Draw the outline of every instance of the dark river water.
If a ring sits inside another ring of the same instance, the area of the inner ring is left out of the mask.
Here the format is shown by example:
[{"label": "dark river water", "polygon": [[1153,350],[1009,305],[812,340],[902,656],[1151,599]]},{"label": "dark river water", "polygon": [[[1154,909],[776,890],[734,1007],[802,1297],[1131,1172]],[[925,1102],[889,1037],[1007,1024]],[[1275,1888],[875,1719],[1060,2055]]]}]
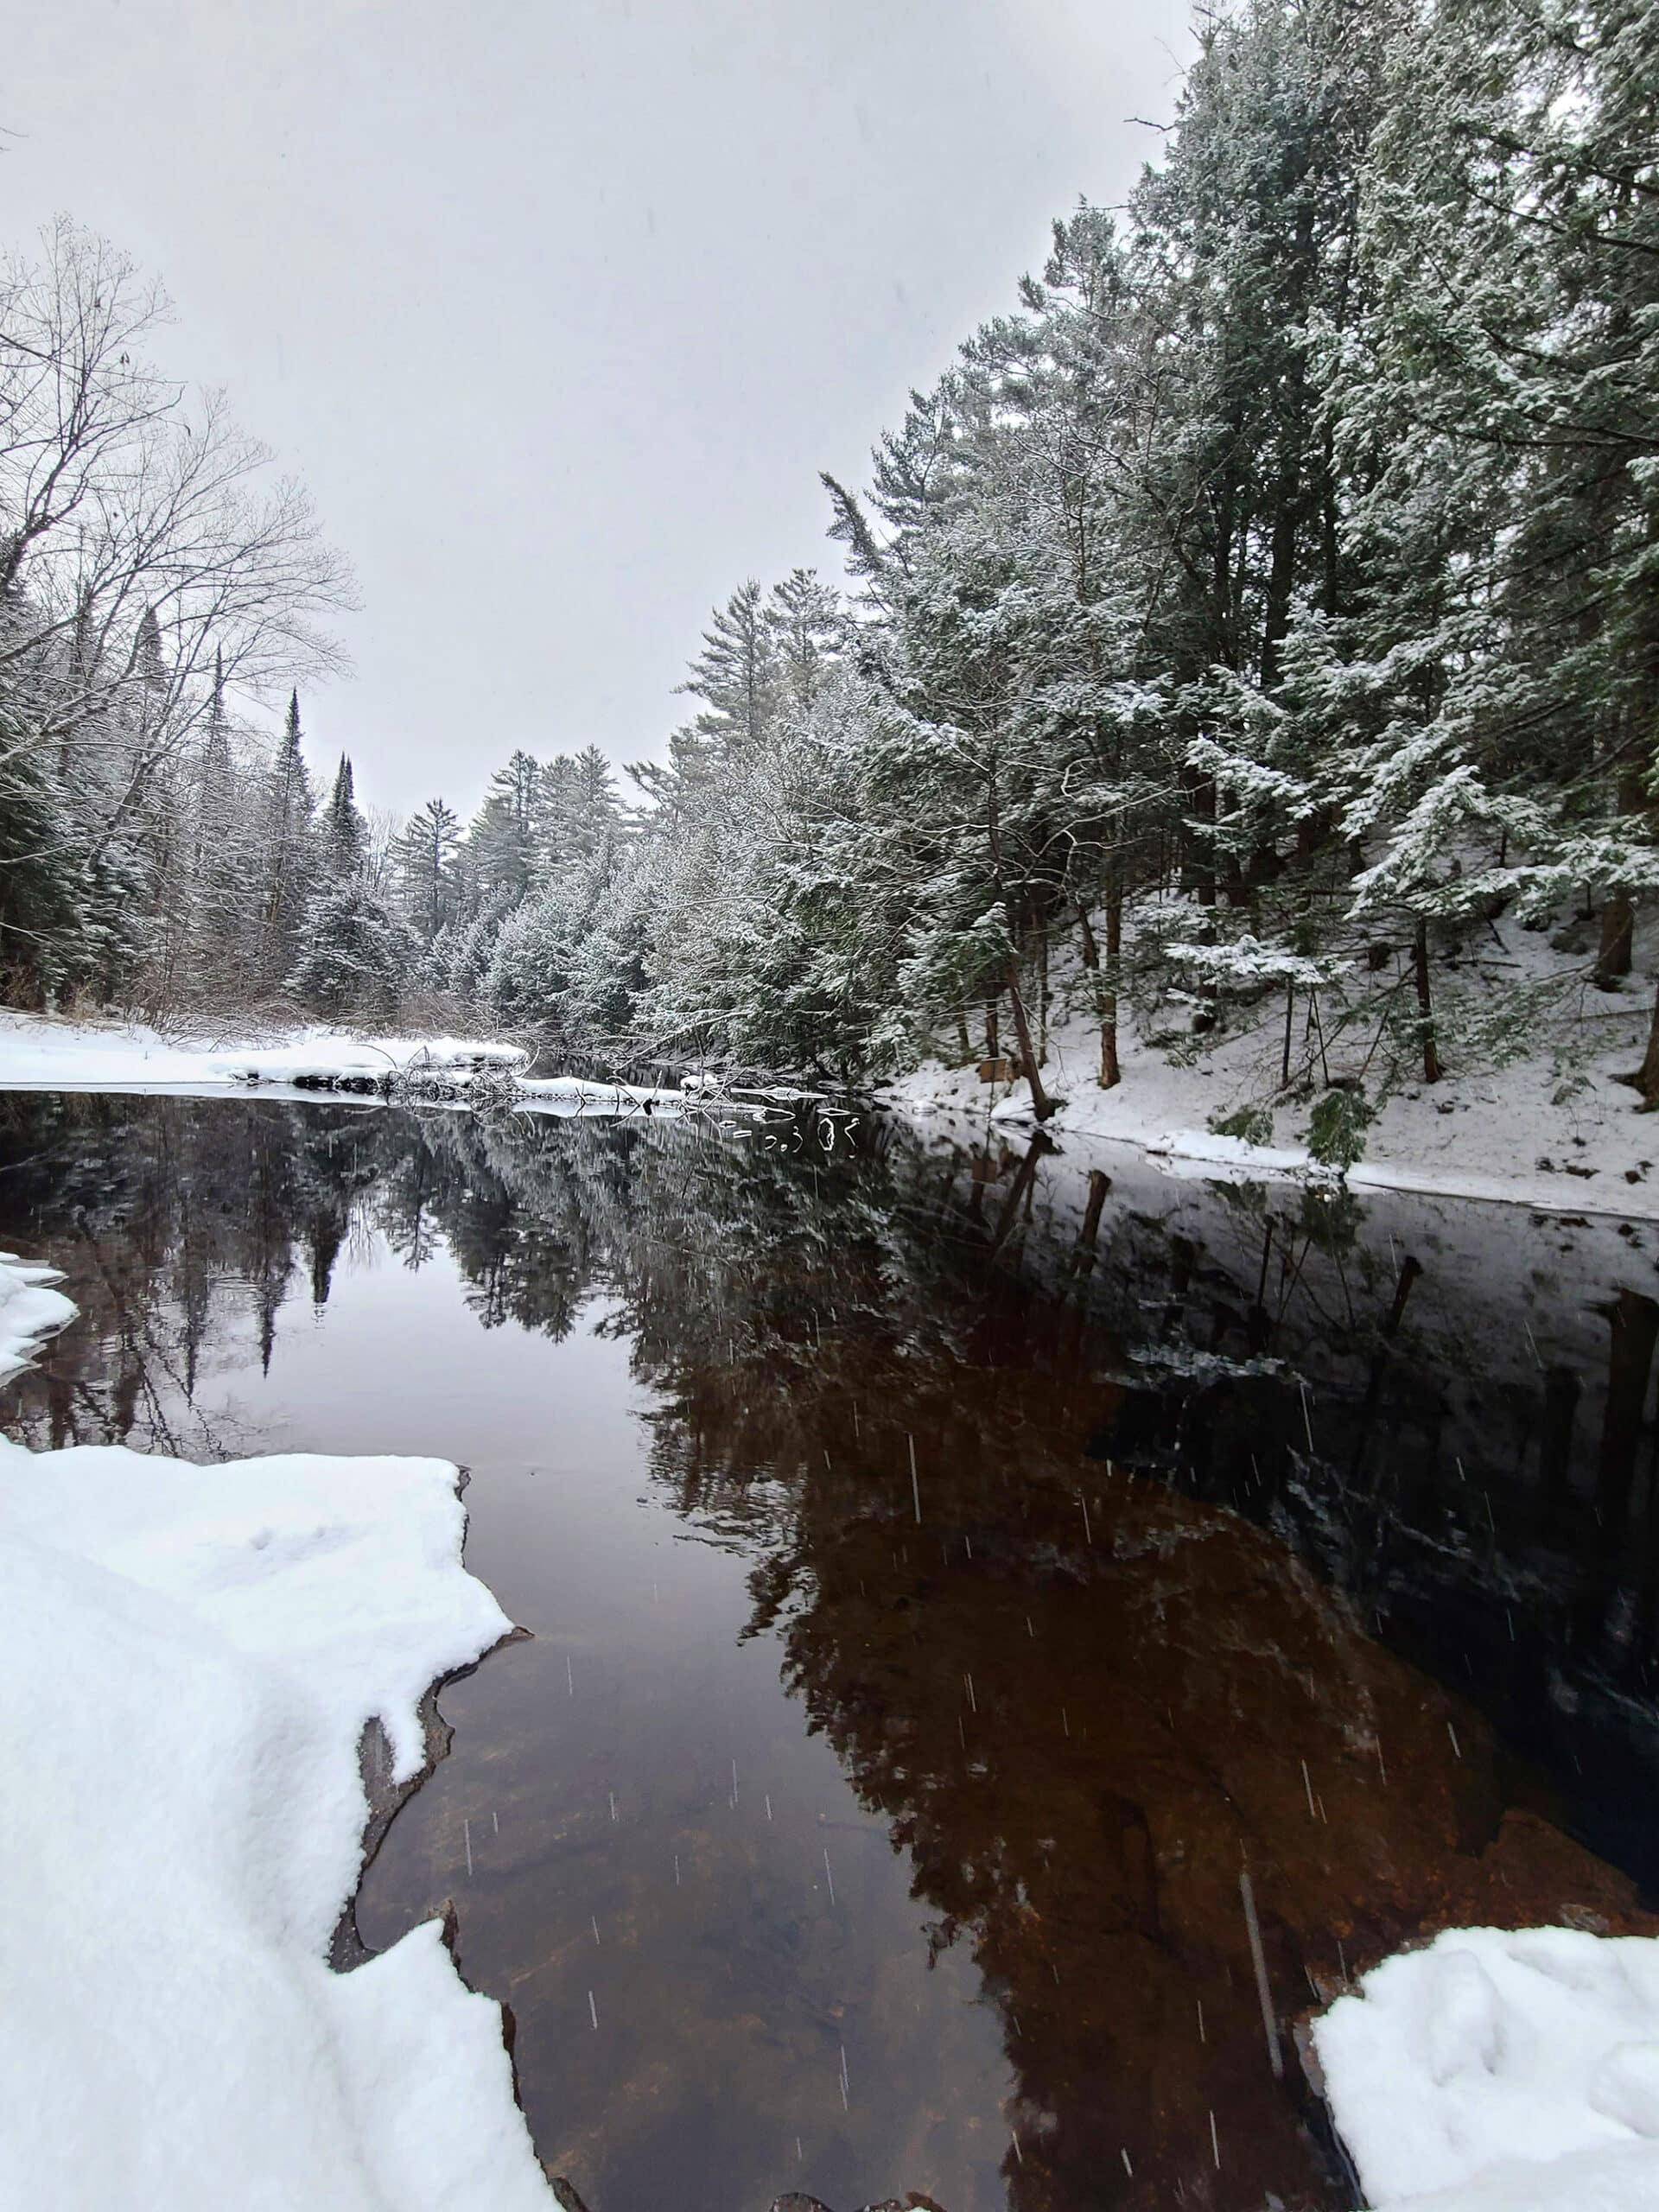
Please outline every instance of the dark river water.
[{"label": "dark river water", "polygon": [[[521,2094],[540,2154],[601,2212],[754,2212],[791,2187],[844,2207],[917,2190],[954,2212],[1349,2206],[1355,2199],[1301,2053],[1307,2013],[1383,1953],[1449,1923],[1551,1920],[1643,1931],[1659,1889],[1658,1567],[1652,1397],[1659,1237],[1649,1223],[1406,1198],[1369,1200],[1169,1179],[1128,1150],[925,1145],[881,1122],[782,1122],[741,1135],[710,1124],[415,1115],[372,1104],[0,1094],[0,1245],[60,1266],[81,1317],[5,1400],[7,1426],[31,1445],[118,1440],[206,1461],[269,1448],[440,1453],[470,1470],[468,1562],[530,1634],[443,1692],[454,1748],[395,1821],[365,1882],[358,1923],[374,1947],[454,1900],[467,1977],[512,2007]],[[1264,2022],[1240,1878],[1258,1913],[1272,2028]]]}]

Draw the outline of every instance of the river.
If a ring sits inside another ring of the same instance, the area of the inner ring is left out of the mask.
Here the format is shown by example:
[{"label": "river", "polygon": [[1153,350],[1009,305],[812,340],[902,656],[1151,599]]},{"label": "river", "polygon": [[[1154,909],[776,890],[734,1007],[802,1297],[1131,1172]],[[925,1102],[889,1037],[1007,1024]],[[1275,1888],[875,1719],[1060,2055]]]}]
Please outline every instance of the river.
[{"label": "river", "polygon": [[[60,1266],[81,1317],[6,1398],[7,1427],[33,1446],[118,1440],[207,1461],[266,1449],[435,1452],[468,1470],[468,1562],[529,1634],[443,1691],[451,1751],[395,1821],[363,1884],[357,1920],[372,1948],[454,1901],[467,1978],[512,2006],[521,2094],[539,2152],[600,2212],[741,2212],[797,2188],[842,2208],[917,2190],[953,2212],[1351,2206],[1356,2199],[1302,2054],[1305,2017],[1382,1954],[1450,1923],[1548,1920],[1647,1932],[1659,1884],[1655,1225],[1595,1215],[1172,1179],[1127,1148],[925,1143],[887,1122],[802,1115],[761,1126],[408,1112],[377,1103],[0,1094],[0,1245]],[[1268,2018],[1246,1923],[1246,1891],[1259,1916]]]}]

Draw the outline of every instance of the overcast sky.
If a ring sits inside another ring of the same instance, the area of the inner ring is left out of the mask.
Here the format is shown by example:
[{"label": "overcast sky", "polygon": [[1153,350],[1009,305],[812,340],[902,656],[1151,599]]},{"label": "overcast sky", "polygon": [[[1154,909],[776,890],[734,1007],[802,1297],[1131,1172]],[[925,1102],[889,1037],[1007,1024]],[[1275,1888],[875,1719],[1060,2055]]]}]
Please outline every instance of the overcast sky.
[{"label": "overcast sky", "polygon": [[687,704],[671,696],[711,606],[749,573],[770,582],[797,563],[835,569],[817,470],[861,482],[870,443],[1043,255],[1049,219],[1083,196],[1118,200],[1157,141],[1128,118],[1167,118],[1189,46],[1186,0],[54,0],[10,10],[0,96],[6,242],[17,245],[60,210],[105,232],[166,282],[177,308],[164,363],[194,381],[228,385],[237,416],[309,485],[331,537],[355,563],[363,606],[341,626],[357,673],[302,702],[309,754],[324,772],[349,748],[363,798],[408,808],[437,790],[466,811],[515,744],[544,753],[595,741],[620,761],[657,753]]}]

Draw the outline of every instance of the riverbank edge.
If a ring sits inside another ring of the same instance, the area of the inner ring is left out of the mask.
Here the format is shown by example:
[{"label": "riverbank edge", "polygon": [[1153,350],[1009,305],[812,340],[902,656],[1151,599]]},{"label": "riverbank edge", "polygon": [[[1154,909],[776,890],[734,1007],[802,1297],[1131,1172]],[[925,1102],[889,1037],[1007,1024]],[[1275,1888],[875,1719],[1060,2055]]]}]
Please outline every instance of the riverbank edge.
[{"label": "riverbank edge", "polygon": [[[341,1899],[325,1961],[332,1974],[343,1978],[391,1955],[389,1949],[372,1950],[359,1935],[356,1916],[368,1873],[399,1811],[431,1777],[452,1746],[454,1732],[439,1710],[444,1688],[474,1674],[494,1653],[530,1638],[531,1631],[509,1621],[500,1634],[472,1657],[442,1669],[427,1684],[414,1709],[421,1741],[418,1764],[402,1777],[387,1726],[378,1713],[371,1713],[361,1725],[355,1752],[365,1806],[357,1840],[357,1870],[352,1886]],[[35,1363],[40,1354],[79,1317],[79,1308],[57,1286],[65,1280],[61,1269],[0,1252],[0,1390]],[[460,1989],[495,2012],[512,2101],[533,2167],[549,2187],[547,2203],[560,2202],[550,2188],[554,2177],[529,2137],[515,2056],[516,2022],[511,2005],[480,1989],[464,1972],[460,1955],[456,1907],[446,1899],[440,1918],[438,1937]],[[455,1467],[454,1496],[463,1510],[454,1565],[464,1573],[468,1521],[463,1501],[470,1478],[467,1469]],[[6,1440],[6,1457],[25,1451]],[[59,1454],[28,1452],[35,1463]]]},{"label": "riverbank edge", "polygon": [[1643,1114],[1619,1074],[1626,1056],[1616,1052],[1577,1074],[1565,1099],[1555,1071],[1539,1062],[1395,1095],[1378,1115],[1362,1157],[1344,1173],[1316,1162],[1304,1145],[1259,1144],[1216,1129],[1254,1073],[1224,1052],[1205,1061],[1177,1065],[1145,1046],[1125,1058],[1122,1082],[1105,1091],[1095,1081],[1093,1036],[1057,1026],[1043,1073],[1047,1091],[1062,1103],[1039,1120],[1026,1079],[985,1082],[975,1066],[949,1068],[936,1059],[875,1089],[875,1103],[921,1135],[991,1147],[1040,1135],[1052,1144],[1093,1155],[1130,1151],[1173,1179],[1298,1185],[1329,1192],[1395,1193],[1515,1205],[1552,1216],[1659,1220],[1659,1118]]}]

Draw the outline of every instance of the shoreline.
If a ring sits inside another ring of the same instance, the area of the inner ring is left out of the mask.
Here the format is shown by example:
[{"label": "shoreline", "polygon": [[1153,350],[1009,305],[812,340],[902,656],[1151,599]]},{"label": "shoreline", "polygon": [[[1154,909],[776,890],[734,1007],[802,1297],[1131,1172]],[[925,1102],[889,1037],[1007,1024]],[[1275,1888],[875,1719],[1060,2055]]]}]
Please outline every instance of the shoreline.
[{"label": "shoreline", "polygon": [[1536,1176],[1483,1177],[1470,1172],[1444,1173],[1378,1159],[1363,1159],[1344,1173],[1318,1165],[1306,1153],[1255,1147],[1205,1132],[1148,1132],[1074,1127],[1060,1118],[1040,1123],[1026,1106],[969,1116],[966,1109],[885,1096],[874,1101],[877,1110],[892,1116],[918,1136],[961,1141],[975,1135],[983,1139],[1041,1136],[1056,1152],[1131,1153],[1171,1180],[1292,1185],[1336,1194],[1417,1196],[1474,1204],[1516,1206],[1555,1217],[1583,1216],[1610,1219],[1659,1220],[1659,1180],[1624,1185],[1618,1200],[1584,1189],[1577,1176],[1562,1190],[1560,1170],[1548,1185]]},{"label": "shoreline", "polygon": [[[510,2009],[475,1989],[459,1967],[451,1910],[372,1952],[356,1929],[363,1882],[397,1813],[435,1772],[453,1740],[438,1698],[503,1645],[525,1638],[466,1563],[465,1475],[450,1462],[408,1457],[270,1453],[203,1464],[105,1443],[38,1451],[0,1439],[7,1668],[19,1713],[59,1701],[67,1722],[48,1738],[19,1731],[12,1758],[21,1786],[6,1878],[21,1902],[13,2000],[0,2036],[31,2092],[17,2152],[31,2160],[42,2192],[202,2206],[246,2183],[367,2211],[370,2201],[530,2212],[554,2201],[522,2113]],[[44,1265],[0,1256],[0,1376],[29,1365],[75,1313]],[[170,2125],[159,2132],[124,2098],[125,2039],[137,2031],[154,2050]],[[106,2107],[107,2125],[92,2139],[64,2120],[91,2100]],[[419,2120],[435,2085],[450,2105],[441,2144]],[[41,1837],[78,1837],[70,1887]],[[164,1931],[183,1921],[194,1935],[181,1963]],[[77,1907],[69,1929],[52,1903],[67,1892]],[[128,1753],[111,1768],[112,1735]]]}]

